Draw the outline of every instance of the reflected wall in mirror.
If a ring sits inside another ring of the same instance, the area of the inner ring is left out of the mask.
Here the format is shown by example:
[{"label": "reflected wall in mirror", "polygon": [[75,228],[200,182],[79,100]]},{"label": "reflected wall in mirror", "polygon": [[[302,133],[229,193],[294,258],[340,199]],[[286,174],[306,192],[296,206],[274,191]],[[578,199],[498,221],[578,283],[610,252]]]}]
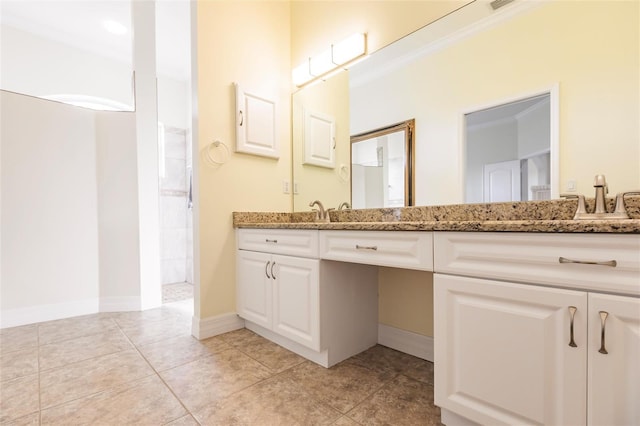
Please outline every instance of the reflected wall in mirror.
[{"label": "reflected wall in mirror", "polygon": [[[557,123],[557,117],[551,118],[551,97],[550,92],[540,95],[505,103],[465,114],[465,203],[543,200],[552,198],[552,183],[557,175],[557,170],[552,169],[551,158],[557,158],[557,129],[551,127],[551,122]],[[553,108],[553,112],[557,114],[557,108]],[[557,181],[553,186],[554,190],[557,186]]]},{"label": "reflected wall in mirror", "polygon": [[413,205],[413,193],[414,183],[412,177],[412,166],[415,120],[411,119],[395,125],[352,136],[351,141],[351,192],[352,208],[369,208],[400,207]]},{"label": "reflected wall in mirror", "polygon": [[[529,2],[517,0],[493,12],[488,2],[478,0],[375,53],[371,57],[349,69],[349,93],[341,97],[348,99],[351,134],[356,134],[413,116],[421,130],[416,136],[415,167],[416,192],[415,205],[465,203],[465,184],[464,114],[477,105],[489,105],[500,99],[511,99],[523,93],[540,93],[546,88],[558,85],[558,157],[550,160],[558,162],[558,187],[556,193],[567,192],[571,183],[576,183],[575,192],[591,195],[594,174],[605,173],[612,189],[621,190],[639,187],[640,125],[637,118],[640,114],[639,2]],[[294,155],[298,148],[294,141]]]},{"label": "reflected wall in mirror", "polygon": [[[309,202],[320,199],[326,208],[337,208],[341,203],[350,201],[350,173],[349,111],[348,88],[348,73],[343,72],[324,82],[319,82],[293,94],[292,112],[293,174],[293,211],[309,211]],[[328,137],[336,139],[329,144],[323,143]]]}]

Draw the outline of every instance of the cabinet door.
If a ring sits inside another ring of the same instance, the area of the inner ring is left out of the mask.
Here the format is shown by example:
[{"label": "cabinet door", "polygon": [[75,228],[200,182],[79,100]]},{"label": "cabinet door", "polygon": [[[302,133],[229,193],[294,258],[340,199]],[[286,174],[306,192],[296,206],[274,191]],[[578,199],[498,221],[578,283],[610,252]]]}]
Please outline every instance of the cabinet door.
[{"label": "cabinet door", "polygon": [[270,275],[271,273],[271,254],[242,250],[237,250],[237,310],[239,315],[243,318],[269,329],[272,329],[272,288]]},{"label": "cabinet door", "polygon": [[[435,353],[435,404],[481,424],[518,424],[577,425],[586,423],[586,348],[587,294],[583,292],[537,287],[487,280],[434,274]],[[577,308],[574,319],[574,340],[578,347],[570,347],[570,320],[569,305]]]},{"label": "cabinet door", "polygon": [[273,262],[275,262],[273,286],[274,308],[274,331],[290,339],[315,350],[319,350],[319,260],[284,256],[273,256]]},{"label": "cabinet door", "polygon": [[[640,424],[640,298],[597,294],[589,294],[589,339],[588,362],[589,370],[588,381],[589,385],[588,398],[588,425],[625,425]],[[604,346],[602,340],[602,323],[601,314],[606,316],[604,323]]]}]

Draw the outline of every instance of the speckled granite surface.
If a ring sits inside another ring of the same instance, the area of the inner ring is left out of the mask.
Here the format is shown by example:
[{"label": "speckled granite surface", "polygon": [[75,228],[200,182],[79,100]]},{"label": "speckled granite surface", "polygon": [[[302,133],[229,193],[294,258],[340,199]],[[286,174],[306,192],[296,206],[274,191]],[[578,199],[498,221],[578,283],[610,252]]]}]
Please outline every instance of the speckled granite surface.
[{"label": "speckled granite surface", "polygon": [[[256,212],[233,212],[233,227],[244,228],[318,229],[425,231],[531,232],[609,233],[640,233],[640,196],[625,197],[625,205],[631,220],[572,220],[577,206],[577,200],[559,200],[504,203],[470,204],[397,208],[347,210],[330,212],[331,223],[313,223],[314,214],[310,212],[282,213]],[[587,201],[588,212],[593,208],[593,198]],[[608,211],[612,211],[614,200],[608,199]]]}]

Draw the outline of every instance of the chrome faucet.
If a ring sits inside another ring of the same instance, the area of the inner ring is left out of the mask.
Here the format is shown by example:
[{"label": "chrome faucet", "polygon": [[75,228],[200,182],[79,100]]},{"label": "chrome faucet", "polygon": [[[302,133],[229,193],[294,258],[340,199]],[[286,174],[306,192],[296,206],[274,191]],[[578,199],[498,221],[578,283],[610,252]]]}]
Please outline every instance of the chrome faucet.
[{"label": "chrome faucet", "polygon": [[606,196],[608,192],[608,186],[604,175],[596,175],[594,180],[595,196],[595,207],[592,213],[587,212],[585,200],[585,196],[581,194],[574,196],[567,196],[573,198],[578,197],[578,206],[574,218],[575,220],[598,219],[630,219],[624,205],[624,195],[640,194],[640,190],[617,193],[614,212],[608,212],[606,206]]},{"label": "chrome faucet", "polygon": [[351,209],[351,206],[348,201],[347,203],[346,201],[344,202],[342,202],[338,207],[338,211],[345,209]]},{"label": "chrome faucet", "polygon": [[334,209],[325,210],[324,206],[323,205],[319,200],[315,200],[308,205],[311,207],[313,207],[317,205],[318,209],[313,209],[316,213],[315,221],[318,222],[330,222],[330,220],[329,211]]}]

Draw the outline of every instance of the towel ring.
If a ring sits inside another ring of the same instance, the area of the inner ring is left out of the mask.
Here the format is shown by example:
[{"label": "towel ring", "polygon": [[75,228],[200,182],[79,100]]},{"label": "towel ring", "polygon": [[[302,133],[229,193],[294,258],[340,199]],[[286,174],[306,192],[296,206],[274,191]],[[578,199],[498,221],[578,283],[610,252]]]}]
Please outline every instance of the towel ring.
[{"label": "towel ring", "polygon": [[[208,145],[205,151],[205,155],[210,162],[214,164],[220,165],[224,164],[228,160],[229,154],[229,150],[225,143],[218,140],[215,140]],[[215,159],[212,153],[212,149],[220,147],[223,147],[223,151],[222,158],[218,160]]]}]

